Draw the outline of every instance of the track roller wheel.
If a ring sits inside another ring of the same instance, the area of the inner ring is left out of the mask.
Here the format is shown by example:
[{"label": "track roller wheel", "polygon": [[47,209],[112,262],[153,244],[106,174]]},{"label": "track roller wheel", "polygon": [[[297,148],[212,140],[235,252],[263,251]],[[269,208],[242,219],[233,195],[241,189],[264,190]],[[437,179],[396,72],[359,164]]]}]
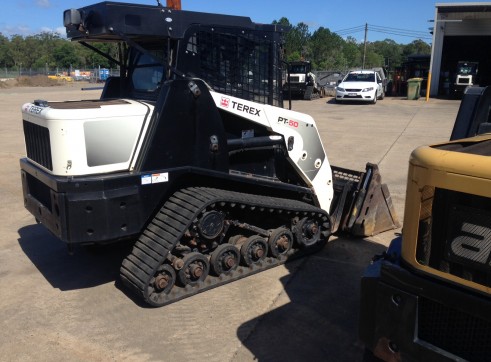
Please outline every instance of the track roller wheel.
[{"label": "track roller wheel", "polygon": [[205,238],[211,240],[217,237],[222,232],[224,225],[224,214],[218,211],[212,210],[204,213],[199,222],[198,227],[200,234]]},{"label": "track roller wheel", "polygon": [[226,243],[220,245],[215,249],[211,255],[210,261],[210,265],[213,272],[218,276],[223,273],[224,274],[228,274],[237,268],[240,260],[240,254],[238,249],[233,245]]},{"label": "track roller wheel", "polygon": [[148,301],[151,305],[156,306],[160,306],[164,303],[165,299],[162,297],[170,292],[174,285],[176,280],[176,274],[174,268],[170,265],[166,264],[162,264],[158,269],[153,277],[150,282],[148,288]]},{"label": "track roller wheel", "polygon": [[321,229],[316,221],[312,220],[308,218],[304,218],[299,221],[295,227],[295,237],[298,244],[303,247],[307,247],[312,246],[317,243],[320,239],[321,233]]},{"label": "track roller wheel", "polygon": [[236,235],[229,238],[228,243],[233,245],[237,245],[239,248],[247,239],[248,238],[244,236],[239,234],[240,235]]},{"label": "track roller wheel", "polygon": [[272,230],[272,231],[270,236],[268,240],[269,250],[269,254],[274,257],[277,257],[281,255],[285,254],[292,248],[294,239],[292,232],[289,229],[282,227]]},{"label": "track roller wheel", "polygon": [[179,282],[183,285],[189,285],[193,286],[204,280],[208,276],[209,270],[209,264],[207,258],[202,254],[198,252],[192,252],[183,256],[183,265],[182,269],[178,271],[178,278]]},{"label": "track roller wheel", "polygon": [[263,260],[266,256],[268,252],[268,245],[265,239],[258,235],[256,235],[248,238],[242,246],[240,252],[242,257],[242,261],[246,266],[250,266]]}]

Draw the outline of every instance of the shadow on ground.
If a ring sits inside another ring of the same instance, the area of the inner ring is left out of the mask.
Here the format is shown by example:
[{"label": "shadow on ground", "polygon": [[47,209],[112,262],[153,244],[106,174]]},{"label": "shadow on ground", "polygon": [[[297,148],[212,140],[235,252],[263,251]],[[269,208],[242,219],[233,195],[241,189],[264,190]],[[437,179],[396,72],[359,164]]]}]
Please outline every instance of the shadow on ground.
[{"label": "shadow on ground", "polygon": [[248,348],[258,361],[362,361],[364,347],[358,340],[359,295],[361,275],[373,256],[382,253],[386,248],[382,245],[359,239],[338,238],[332,241],[321,251],[302,260],[300,264],[295,263],[287,265],[291,272],[281,280],[290,302],[243,324],[239,327],[237,334],[243,345]]},{"label": "shadow on ground", "polygon": [[23,251],[50,284],[54,287],[63,291],[88,288],[100,285],[117,280],[119,276],[119,269],[123,259],[131,250],[131,244],[111,245],[90,249],[82,247],[76,247],[72,256],[68,253],[67,245],[48,232],[42,225],[29,225],[18,230],[19,237],[18,242]]}]

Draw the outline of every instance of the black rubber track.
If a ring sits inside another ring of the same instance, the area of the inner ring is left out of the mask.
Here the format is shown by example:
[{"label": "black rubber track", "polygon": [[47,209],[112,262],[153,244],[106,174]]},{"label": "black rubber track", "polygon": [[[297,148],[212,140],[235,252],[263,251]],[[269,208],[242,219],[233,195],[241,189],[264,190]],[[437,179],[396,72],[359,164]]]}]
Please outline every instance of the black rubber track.
[{"label": "black rubber track", "polygon": [[[331,224],[329,216],[325,211],[312,205],[300,201],[247,194],[230,191],[208,188],[187,188],[175,192],[167,201],[144,231],[135,244],[131,253],[126,257],[121,266],[120,273],[123,283],[139,297],[152,306],[162,306],[218,286],[259,272],[284,263],[287,259],[316,251],[329,237]],[[202,212],[208,208],[220,208],[226,205],[232,208],[248,209],[267,214],[276,213],[286,213],[292,217],[297,216],[301,217],[306,216],[317,220],[323,232],[323,242],[315,247],[290,251],[287,255],[283,255],[277,258],[268,257],[261,262],[250,267],[238,267],[234,272],[227,275],[214,276],[210,275],[202,282],[195,286],[180,287],[176,285],[168,294],[152,295],[149,285],[151,280],[158,268],[162,264],[186,231]]]}]

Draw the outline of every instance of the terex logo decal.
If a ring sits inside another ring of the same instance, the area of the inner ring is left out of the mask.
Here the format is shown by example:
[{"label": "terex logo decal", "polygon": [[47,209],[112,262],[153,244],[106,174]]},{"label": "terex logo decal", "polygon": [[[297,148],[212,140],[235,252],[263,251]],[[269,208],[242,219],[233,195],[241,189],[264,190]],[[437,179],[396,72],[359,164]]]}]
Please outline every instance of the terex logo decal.
[{"label": "terex logo decal", "polygon": [[225,97],[222,97],[221,100],[221,106],[225,108],[228,108],[229,107],[230,99]]},{"label": "terex logo decal", "polygon": [[256,109],[256,108],[233,101],[232,102],[232,108],[237,110],[243,112],[251,114],[255,116],[259,116],[260,118],[260,111],[262,110]]},{"label": "terex logo decal", "polygon": [[251,114],[255,116],[261,117],[261,115],[259,114],[261,111],[262,110],[253,107],[249,107],[249,106],[245,104],[239,103],[232,101],[232,108],[237,110],[243,112]]},{"label": "terex logo decal", "polygon": [[226,97],[222,97],[220,102],[220,106],[224,108],[229,108],[230,104],[230,102],[232,103],[232,108],[238,111],[247,113],[256,116],[260,117],[260,114],[261,110],[235,101],[231,101],[230,100],[230,99]]},{"label": "terex logo decal", "polygon": [[291,127],[298,128],[299,125],[297,121],[286,119],[288,118],[278,117],[278,123],[282,123],[283,124]]},{"label": "terex logo decal", "polygon": [[40,112],[44,109],[43,108],[32,105],[26,108],[26,112],[27,111],[31,113],[37,114],[42,113]]}]

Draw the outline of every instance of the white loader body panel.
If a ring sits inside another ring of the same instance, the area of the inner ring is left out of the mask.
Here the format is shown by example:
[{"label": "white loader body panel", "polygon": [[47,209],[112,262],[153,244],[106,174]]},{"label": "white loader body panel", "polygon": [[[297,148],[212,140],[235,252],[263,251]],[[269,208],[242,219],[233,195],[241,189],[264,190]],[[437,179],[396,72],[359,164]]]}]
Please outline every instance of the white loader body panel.
[{"label": "white loader body panel", "polygon": [[[143,102],[126,99],[94,101],[51,102],[46,106],[39,106],[31,103],[23,104],[22,111],[24,121],[49,130],[48,142],[52,163],[51,167],[33,157],[27,148],[27,157],[53,175],[68,176],[87,175],[132,170],[146,136],[149,121],[154,109],[153,105]],[[211,94],[218,108],[257,123],[270,130],[273,136],[282,136],[287,149],[290,163],[297,169],[307,185],[313,188],[323,209],[329,210],[334,194],[331,168],[321,141],[315,122],[311,116],[285,109],[244,100],[212,91]],[[244,138],[254,136],[244,130]]]},{"label": "white loader body panel", "polygon": [[[27,148],[28,158],[42,167],[48,172],[54,175],[68,176],[98,174],[130,169],[134,156],[141,144],[142,139],[141,134],[145,132],[154,107],[149,104],[132,100],[113,100],[103,101],[50,102],[48,106],[39,106],[28,102],[22,106],[22,113],[24,121],[39,126],[41,130],[47,129],[49,133],[47,149],[39,150]],[[51,166],[42,162],[36,157],[39,152],[43,153],[50,152],[51,158]]]},{"label": "white loader body panel", "polygon": [[[278,135],[282,135],[286,143],[290,162],[298,169],[305,182],[313,188],[323,209],[328,211],[334,194],[331,168],[318,132],[314,119],[309,115],[277,107],[252,102],[214,92],[210,92],[218,108],[263,125]],[[287,147],[290,139],[292,143],[292,148]]]},{"label": "white loader body panel", "polygon": [[302,73],[291,73],[289,78],[291,83],[306,83],[306,74]]}]

